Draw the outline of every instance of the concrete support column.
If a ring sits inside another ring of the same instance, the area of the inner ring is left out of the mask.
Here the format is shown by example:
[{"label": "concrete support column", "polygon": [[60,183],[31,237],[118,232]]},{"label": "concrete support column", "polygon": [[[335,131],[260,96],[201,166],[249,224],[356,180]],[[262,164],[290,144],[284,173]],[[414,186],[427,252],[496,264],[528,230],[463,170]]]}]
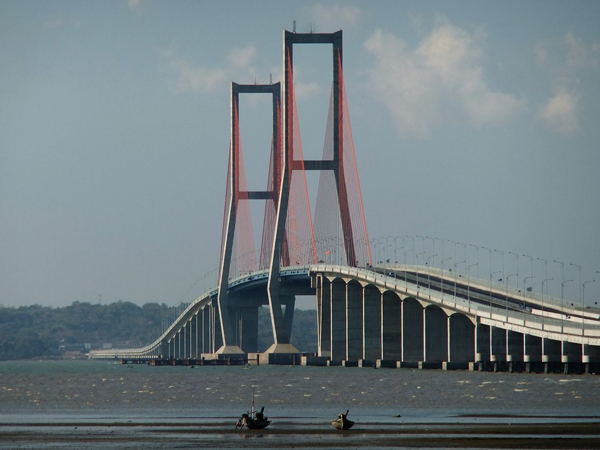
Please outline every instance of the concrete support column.
[{"label": "concrete support column", "polygon": [[475,361],[482,363],[491,361],[490,352],[490,326],[477,322],[475,329],[476,341],[476,350]]},{"label": "concrete support column", "polygon": [[469,318],[461,314],[454,314],[448,317],[448,361],[455,363],[475,362],[475,326]]},{"label": "concrete support column", "polygon": [[545,363],[549,363],[560,362],[561,358],[562,350],[560,341],[552,340],[547,338],[543,338],[542,343],[542,348],[543,352],[542,357],[542,361]]},{"label": "concrete support column", "polygon": [[402,360],[402,305],[398,296],[394,293],[387,291],[381,295],[381,321],[382,325],[381,342],[381,359],[388,360]]},{"label": "concrete support column", "polygon": [[[218,310],[218,306],[211,306],[211,315],[212,327],[211,325],[212,333],[212,353],[214,353],[224,345],[222,337],[222,333],[221,324],[219,317]],[[231,317],[230,315],[227,316]]]},{"label": "concrete support column", "polygon": [[178,331],[174,339],[175,343],[174,356],[175,359],[180,359],[181,357],[181,333],[182,332]]},{"label": "concrete support column", "polygon": [[211,331],[210,310],[209,306],[202,309],[202,353],[211,353],[211,335],[212,335]]},{"label": "concrete support column", "polygon": [[583,349],[581,344],[572,343],[564,341],[562,343],[562,357],[561,359],[563,363],[581,363],[582,359]]},{"label": "concrete support column", "polygon": [[189,344],[188,346],[189,340],[189,322],[182,327],[182,328],[180,332],[181,334],[181,338],[182,340],[180,349],[181,353],[181,359],[185,359],[189,358]]},{"label": "concrete support column", "polygon": [[537,336],[525,335],[524,340],[524,361],[527,363],[536,363],[542,361],[542,338]]},{"label": "concrete support column", "polygon": [[423,319],[424,327],[424,361],[429,362],[440,362],[448,360],[448,320],[445,312],[438,307],[431,305],[424,309]]},{"label": "concrete support column", "polygon": [[331,317],[330,321],[331,327],[331,360],[340,361],[346,359],[346,285],[342,280],[336,279],[331,284]]},{"label": "concrete support column", "polygon": [[246,353],[257,352],[258,338],[258,306],[252,306],[248,307],[242,307],[238,308],[238,329],[239,339],[238,346]]},{"label": "concrete support column", "polygon": [[524,361],[524,334],[515,331],[508,330],[506,335],[507,341],[506,343],[507,347],[507,362],[520,362]]},{"label": "concrete support column", "polygon": [[424,322],[423,318],[424,312],[420,304],[415,299],[404,299],[401,306],[402,332],[401,342],[402,348],[402,361],[409,362],[416,362],[424,360]]},{"label": "concrete support column", "polygon": [[347,347],[345,360],[356,361],[363,358],[363,289],[361,285],[355,281],[351,281],[347,284],[346,303],[346,318],[347,322],[346,331],[346,337]]},{"label": "concrete support column", "polygon": [[175,358],[176,356],[176,335],[170,339],[169,343],[169,347],[168,358]]},{"label": "concrete support column", "polygon": [[600,363],[600,346],[594,346],[585,344],[583,347],[583,363]]},{"label": "concrete support column", "polygon": [[158,355],[156,355],[160,358],[168,358],[170,354],[169,346],[169,342],[167,341],[162,341],[159,348]]},{"label": "concrete support column", "polygon": [[369,360],[381,359],[381,344],[382,340],[381,336],[382,308],[382,296],[379,290],[373,286],[369,285],[364,288],[363,293],[363,315],[364,319],[363,326],[363,352],[362,359]]},{"label": "concrete support column", "polygon": [[331,284],[328,279],[319,274],[317,280],[318,284],[317,291],[318,323],[318,356],[323,357],[331,357]]},{"label": "concrete support column", "polygon": [[189,323],[190,332],[189,343],[190,358],[194,359],[197,358],[197,314],[194,314],[191,319]]},{"label": "concrete support column", "polygon": [[507,361],[507,350],[506,345],[507,343],[506,330],[496,327],[491,327],[491,336],[490,345],[491,361],[496,362],[503,361]]}]

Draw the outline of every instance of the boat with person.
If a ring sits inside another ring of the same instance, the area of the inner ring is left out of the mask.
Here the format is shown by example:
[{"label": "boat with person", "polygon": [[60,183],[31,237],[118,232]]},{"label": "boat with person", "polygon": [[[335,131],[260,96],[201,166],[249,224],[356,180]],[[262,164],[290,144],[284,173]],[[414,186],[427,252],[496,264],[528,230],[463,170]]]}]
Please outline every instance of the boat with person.
[{"label": "boat with person", "polygon": [[346,430],[350,429],[354,425],[353,421],[347,419],[348,413],[349,415],[349,409],[348,411],[347,409],[346,414],[342,413],[339,414],[337,419],[333,420],[330,422],[333,427],[339,430]]},{"label": "boat with person", "polygon": [[249,429],[263,429],[267,427],[271,422],[268,417],[264,416],[264,406],[258,411],[254,411],[254,391],[252,397],[251,409],[249,412],[242,414],[236,425],[236,429],[245,427]]}]

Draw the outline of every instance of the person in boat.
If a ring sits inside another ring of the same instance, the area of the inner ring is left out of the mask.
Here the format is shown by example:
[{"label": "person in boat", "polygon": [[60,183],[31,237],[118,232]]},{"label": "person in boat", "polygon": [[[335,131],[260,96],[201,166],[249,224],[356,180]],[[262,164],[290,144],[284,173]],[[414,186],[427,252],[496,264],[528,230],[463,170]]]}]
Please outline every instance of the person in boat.
[{"label": "person in boat", "polygon": [[347,410],[345,415],[344,413],[339,413],[338,418],[330,422],[333,427],[339,430],[347,430],[351,428],[354,424],[354,422],[350,420],[347,419],[348,413],[349,415],[349,410]]}]

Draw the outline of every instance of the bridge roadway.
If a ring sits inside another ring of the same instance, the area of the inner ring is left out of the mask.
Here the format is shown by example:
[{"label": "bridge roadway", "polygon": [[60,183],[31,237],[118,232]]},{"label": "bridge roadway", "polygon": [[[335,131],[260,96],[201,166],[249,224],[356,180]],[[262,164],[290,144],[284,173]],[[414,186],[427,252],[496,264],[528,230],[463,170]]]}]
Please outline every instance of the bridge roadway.
[{"label": "bridge roadway", "polygon": [[[286,306],[286,325],[291,328],[295,295],[316,295],[318,335],[318,356],[334,361],[393,360],[409,363],[464,364],[470,362],[512,364],[600,364],[600,309],[583,309],[574,303],[511,288],[505,285],[430,267],[405,265],[390,267],[357,268],[320,264],[309,266],[285,267],[281,272],[283,302]],[[90,351],[90,358],[213,358],[222,341],[216,302],[218,290],[213,288],[192,302],[164,333],[152,343],[142,348]],[[229,289],[238,345],[247,353],[256,352],[258,306],[268,305],[267,289],[268,271],[261,271],[230,280]]]}]

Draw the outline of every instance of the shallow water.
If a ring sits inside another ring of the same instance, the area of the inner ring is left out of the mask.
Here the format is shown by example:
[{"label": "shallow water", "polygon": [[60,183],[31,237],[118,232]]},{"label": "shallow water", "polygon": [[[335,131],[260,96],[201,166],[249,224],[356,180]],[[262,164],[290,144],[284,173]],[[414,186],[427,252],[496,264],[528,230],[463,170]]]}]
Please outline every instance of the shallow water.
[{"label": "shallow water", "polygon": [[257,407],[264,405],[268,416],[296,420],[331,417],[349,408],[352,417],[368,422],[389,422],[486,421],[507,420],[499,416],[543,416],[534,420],[546,420],[551,416],[599,416],[600,378],[596,376],[578,376],[400,369],[378,369],[331,367],[275,366],[259,366],[247,368],[241,366],[157,367],[142,365],[121,365],[113,362],[91,361],[19,361],[15,362],[0,362],[0,421],[13,420],[17,417],[42,420],[72,417],[101,419],[134,417],[159,420],[185,418],[220,421],[226,421],[249,409],[253,390]]}]

